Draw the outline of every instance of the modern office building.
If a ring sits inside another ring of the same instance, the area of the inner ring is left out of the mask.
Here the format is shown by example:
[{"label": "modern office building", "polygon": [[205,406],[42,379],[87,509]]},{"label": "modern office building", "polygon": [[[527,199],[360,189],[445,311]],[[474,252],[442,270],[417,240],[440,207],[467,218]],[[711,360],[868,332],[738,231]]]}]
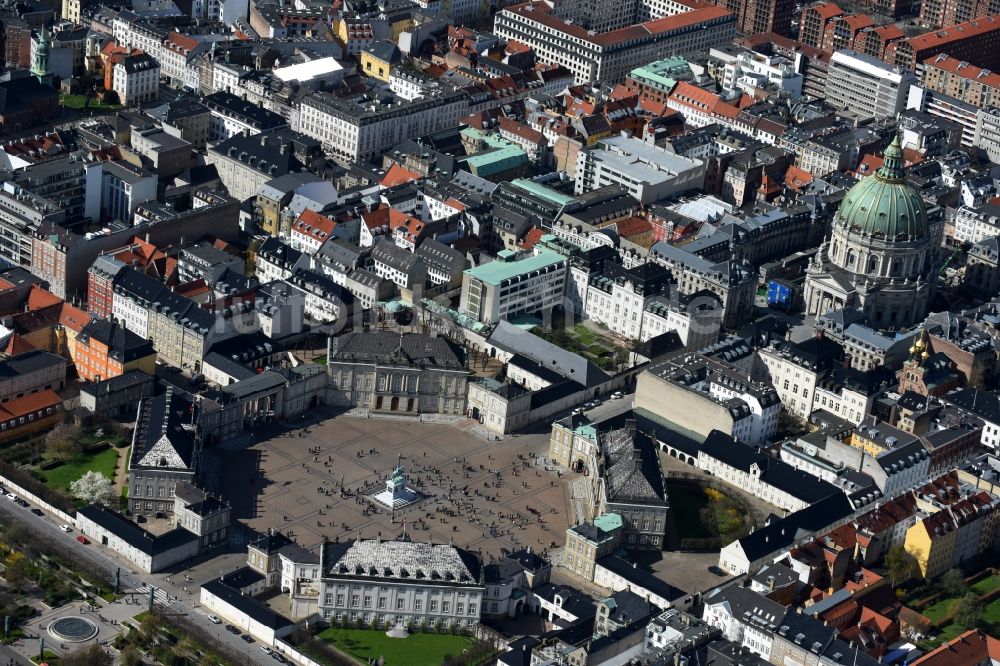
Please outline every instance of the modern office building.
[{"label": "modern office building", "polygon": [[510,320],[520,315],[549,311],[554,307],[563,305],[567,274],[567,259],[561,254],[548,250],[520,258],[513,251],[505,250],[499,253],[494,261],[464,271],[460,307],[462,313],[482,323],[493,323],[503,320]]},{"label": "modern office building", "polygon": [[847,110],[864,117],[893,118],[905,108],[910,85],[917,83],[914,73],[895,68],[874,57],[848,50],[835,52],[829,62],[826,86],[826,99],[834,108]]}]

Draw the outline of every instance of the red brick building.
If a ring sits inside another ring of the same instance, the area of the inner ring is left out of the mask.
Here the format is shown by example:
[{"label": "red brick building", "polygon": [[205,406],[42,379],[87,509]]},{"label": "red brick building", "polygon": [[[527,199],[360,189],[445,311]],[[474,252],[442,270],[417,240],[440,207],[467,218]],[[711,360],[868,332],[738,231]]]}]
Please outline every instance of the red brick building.
[{"label": "red brick building", "polygon": [[1000,3],[996,0],[922,0],[920,8],[920,23],[934,29],[945,28],[977,19],[1000,13]]},{"label": "red brick building", "polygon": [[917,63],[942,53],[962,61],[993,70],[1000,70],[1000,15],[994,15],[893,43],[887,51],[887,59],[893,50],[894,59],[888,62],[915,72]]},{"label": "red brick building", "polygon": [[823,40],[828,25],[836,18],[844,15],[844,11],[836,4],[832,2],[821,2],[808,6],[801,11],[798,42],[816,48],[822,48]]},{"label": "red brick building", "polygon": [[115,277],[125,265],[109,256],[103,255],[97,258],[88,271],[87,302],[87,311],[96,316],[105,319],[111,319],[113,310],[113,281]]},{"label": "red brick building", "polygon": [[717,4],[725,7],[737,17],[736,29],[741,35],[752,35],[773,32],[782,35],[790,35],[794,5],[793,0],[715,0]]},{"label": "red brick building", "polygon": [[839,50],[850,49],[861,32],[867,29],[876,27],[871,17],[863,14],[847,14],[835,17],[828,22],[825,28],[821,48],[825,51],[832,53]]}]

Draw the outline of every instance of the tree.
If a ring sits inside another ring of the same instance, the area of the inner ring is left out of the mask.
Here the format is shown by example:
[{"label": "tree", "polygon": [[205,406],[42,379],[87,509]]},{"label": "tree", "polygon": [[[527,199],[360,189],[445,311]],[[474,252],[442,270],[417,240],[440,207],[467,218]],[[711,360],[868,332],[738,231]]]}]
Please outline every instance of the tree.
[{"label": "tree", "polygon": [[114,662],[113,658],[98,645],[94,644],[87,648],[63,656],[59,658],[60,665],[73,666],[113,666]]},{"label": "tree", "polygon": [[160,627],[160,618],[158,614],[153,612],[149,612],[144,616],[140,622],[140,631],[142,635],[148,638],[152,636]]},{"label": "tree", "polygon": [[79,479],[70,484],[70,490],[73,496],[87,503],[106,505],[114,495],[114,490],[112,482],[109,478],[98,472],[88,471]]},{"label": "tree", "polygon": [[968,587],[964,575],[960,569],[956,568],[952,568],[945,572],[939,580],[939,584],[943,592],[952,597],[960,597],[968,591]]},{"label": "tree", "polygon": [[889,550],[885,557],[884,564],[892,585],[896,586],[907,581],[916,576],[919,571],[915,558],[901,546],[895,546]]},{"label": "tree", "polygon": [[5,561],[6,568],[4,574],[4,576],[10,589],[15,592],[22,592],[28,588],[33,579],[33,567],[31,563],[22,552],[14,551],[9,554]]},{"label": "tree", "polygon": [[120,652],[119,661],[122,666],[139,666],[143,663],[141,654],[136,646],[132,645],[128,645]]},{"label": "tree", "polygon": [[64,462],[71,460],[80,454],[82,447],[81,443],[82,429],[74,424],[60,423],[45,435],[46,451],[51,458]]},{"label": "tree", "polygon": [[968,592],[956,602],[953,608],[953,617],[956,623],[963,626],[968,629],[976,627],[982,618],[983,612],[983,604],[979,596],[972,592]]}]

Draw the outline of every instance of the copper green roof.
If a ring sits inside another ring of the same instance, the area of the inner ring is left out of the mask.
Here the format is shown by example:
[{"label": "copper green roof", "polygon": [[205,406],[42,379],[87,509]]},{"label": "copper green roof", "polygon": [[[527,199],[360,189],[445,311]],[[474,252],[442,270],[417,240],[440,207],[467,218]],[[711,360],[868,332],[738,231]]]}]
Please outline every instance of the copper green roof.
[{"label": "copper green roof", "polygon": [[913,240],[924,237],[928,232],[928,223],[925,205],[919,193],[905,181],[902,165],[903,157],[898,134],[884,153],[884,163],[876,173],[863,179],[848,192],[839,209],[837,223],[852,233],[892,240]]}]

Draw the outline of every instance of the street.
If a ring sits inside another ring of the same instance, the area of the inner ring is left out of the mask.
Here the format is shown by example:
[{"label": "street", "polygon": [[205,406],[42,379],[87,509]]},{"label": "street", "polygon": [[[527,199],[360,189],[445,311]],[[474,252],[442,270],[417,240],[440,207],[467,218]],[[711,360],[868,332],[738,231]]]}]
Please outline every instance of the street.
[{"label": "street", "polygon": [[[224,629],[224,624],[214,625],[207,621],[205,612],[198,608],[198,591],[200,582],[192,583],[187,594],[180,586],[165,582],[168,575],[158,574],[132,573],[129,568],[132,564],[115,559],[106,548],[96,543],[82,545],[74,540],[78,532],[65,533],[59,530],[58,525],[47,513],[45,517],[33,515],[28,508],[23,508],[5,498],[0,498],[0,513],[21,523],[44,538],[59,542],[73,549],[81,558],[105,570],[109,581],[113,581],[116,569],[121,567],[121,590],[132,591],[144,595],[148,594],[148,582],[156,587],[155,595],[157,603],[164,607],[166,613],[189,616],[196,621],[203,619],[199,624],[217,641],[238,654],[246,654],[246,664],[271,664],[276,663],[260,651],[259,643],[248,644]],[[29,652],[36,647],[31,645]]]}]

